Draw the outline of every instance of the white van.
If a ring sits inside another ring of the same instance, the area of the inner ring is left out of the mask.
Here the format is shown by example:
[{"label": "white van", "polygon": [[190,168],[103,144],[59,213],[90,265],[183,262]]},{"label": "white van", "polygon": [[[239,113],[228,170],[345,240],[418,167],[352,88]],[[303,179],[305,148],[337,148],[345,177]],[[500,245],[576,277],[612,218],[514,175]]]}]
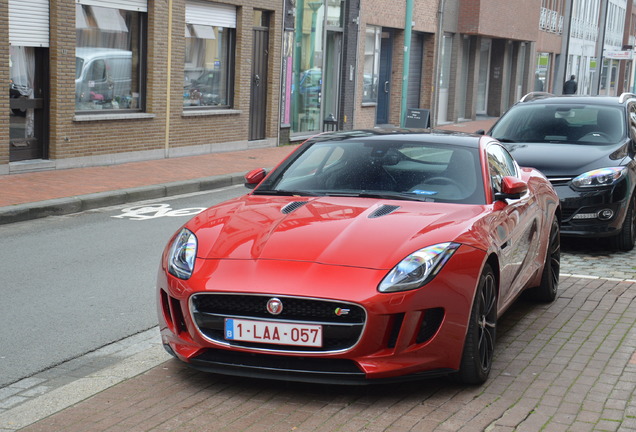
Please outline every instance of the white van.
[{"label": "white van", "polygon": [[132,65],[132,51],[106,48],[83,48],[76,48],[76,105],[78,109],[125,108],[130,108],[132,101],[131,87]]}]

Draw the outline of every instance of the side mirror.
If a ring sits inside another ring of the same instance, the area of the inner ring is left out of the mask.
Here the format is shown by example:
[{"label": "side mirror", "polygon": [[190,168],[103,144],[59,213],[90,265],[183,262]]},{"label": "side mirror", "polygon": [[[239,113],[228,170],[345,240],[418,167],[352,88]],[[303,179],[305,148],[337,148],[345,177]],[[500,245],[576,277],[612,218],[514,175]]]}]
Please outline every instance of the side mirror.
[{"label": "side mirror", "polygon": [[527,192],[528,188],[527,183],[514,177],[507,176],[502,179],[501,192],[495,193],[495,200],[518,199]]},{"label": "side mirror", "polygon": [[244,186],[249,189],[253,189],[266,177],[267,173],[265,169],[259,168],[260,169],[255,169],[247,173],[244,177],[245,181]]},{"label": "side mirror", "polygon": [[476,131],[475,134],[480,135],[485,135],[485,131],[484,129],[480,129]]}]

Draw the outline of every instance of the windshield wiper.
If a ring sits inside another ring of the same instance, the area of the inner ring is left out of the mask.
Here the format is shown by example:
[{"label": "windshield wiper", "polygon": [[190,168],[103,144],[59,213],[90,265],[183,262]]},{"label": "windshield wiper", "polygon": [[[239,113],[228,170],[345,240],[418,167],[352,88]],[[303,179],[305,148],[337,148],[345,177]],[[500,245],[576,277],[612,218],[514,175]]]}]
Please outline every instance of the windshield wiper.
[{"label": "windshield wiper", "polygon": [[382,191],[362,191],[360,192],[326,192],[326,196],[339,197],[348,197],[371,198],[384,199],[399,200],[418,201],[433,202],[434,200],[429,197],[425,197],[417,194],[411,193],[392,192]]},{"label": "windshield wiper", "polygon": [[324,195],[319,193],[306,191],[301,191],[279,190],[264,190],[256,189],[252,194],[259,195],[265,195],[288,196],[319,196]]},{"label": "windshield wiper", "polygon": [[518,141],[508,138],[494,138],[496,139],[500,142],[505,143],[515,143]]}]

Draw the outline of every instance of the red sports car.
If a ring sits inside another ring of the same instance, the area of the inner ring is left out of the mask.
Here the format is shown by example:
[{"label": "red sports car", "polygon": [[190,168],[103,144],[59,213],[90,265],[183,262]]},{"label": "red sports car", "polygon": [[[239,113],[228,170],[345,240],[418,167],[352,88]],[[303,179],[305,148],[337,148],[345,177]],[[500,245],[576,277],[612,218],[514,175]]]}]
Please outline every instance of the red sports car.
[{"label": "red sports car", "polygon": [[491,137],[432,131],[376,130],[329,133],[306,141],[268,175],[261,168],[245,176],[252,193],[209,208],[189,221],[173,236],[165,250],[158,276],[158,313],[163,344],[172,355],[200,370],[223,374],[312,382],[351,384],[450,374],[463,383],[481,383],[487,379],[492,364],[498,318],[524,290],[542,302],[556,298],[560,269],[559,199],[544,176],[534,169],[520,168],[503,146]]}]

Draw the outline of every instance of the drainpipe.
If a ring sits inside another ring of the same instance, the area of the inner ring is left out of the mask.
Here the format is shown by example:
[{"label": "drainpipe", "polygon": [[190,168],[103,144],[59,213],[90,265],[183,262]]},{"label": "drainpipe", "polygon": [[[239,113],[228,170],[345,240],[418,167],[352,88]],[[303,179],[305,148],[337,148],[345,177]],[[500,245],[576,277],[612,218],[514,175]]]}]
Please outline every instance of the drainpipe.
[{"label": "drainpipe", "polygon": [[170,141],[169,143],[170,133],[171,98],[171,82],[172,46],[172,40],[173,0],[168,0],[168,34],[167,62],[166,89],[167,87],[166,102],[165,106],[166,108],[165,138],[164,151],[164,157],[169,158]]},{"label": "drainpipe", "polygon": [[405,34],[404,39],[404,48],[403,71],[402,85],[401,104],[401,122],[400,120],[401,128],[405,126],[407,106],[408,84],[408,79],[410,64],[410,52],[411,42],[413,7],[413,0],[406,0]]}]

